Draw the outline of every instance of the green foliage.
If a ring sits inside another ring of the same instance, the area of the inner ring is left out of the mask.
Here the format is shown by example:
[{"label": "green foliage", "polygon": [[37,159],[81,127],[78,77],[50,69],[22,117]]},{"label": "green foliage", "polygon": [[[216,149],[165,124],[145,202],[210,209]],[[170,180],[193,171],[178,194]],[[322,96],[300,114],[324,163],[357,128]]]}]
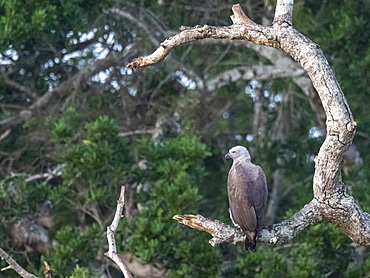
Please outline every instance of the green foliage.
[{"label": "green foliage", "polygon": [[53,277],[64,277],[69,275],[72,270],[72,266],[77,265],[71,277],[85,277],[88,273],[86,270],[80,269],[78,265],[88,266],[92,266],[99,248],[102,243],[103,245],[103,237],[104,235],[97,225],[92,225],[86,228],[81,232],[77,227],[64,226],[56,232],[54,239],[58,244],[43,258],[50,264]]},{"label": "green foliage", "polygon": [[[65,165],[62,177],[64,182],[53,187],[49,197],[55,204],[54,225],[51,231],[54,240],[58,243],[47,256],[46,260],[50,263],[52,270],[62,277],[71,273],[71,265],[78,264],[85,267],[91,267],[97,254],[98,250],[105,240],[103,232],[111,219],[106,217],[110,215],[109,207],[114,210],[120,183],[130,168],[130,158],[126,144],[118,135],[118,128],[116,122],[107,116],[99,116],[96,120],[88,122],[75,108],[69,107],[61,118],[49,117],[45,123],[49,127],[51,139],[63,148],[59,158],[60,163]],[[76,269],[74,275],[87,275],[85,270]],[[83,228],[77,228],[81,224]]]},{"label": "green foliage", "polygon": [[56,7],[46,1],[21,1],[15,0],[7,1],[0,1],[0,11],[2,11],[0,19],[0,29],[4,31],[0,33],[0,41],[7,42],[11,44],[13,40],[20,39],[26,34],[36,34],[44,29],[46,25],[52,18],[56,16]]},{"label": "green foliage", "polygon": [[77,135],[79,134],[81,126],[81,122],[83,119],[81,115],[77,111],[75,107],[68,107],[61,118],[51,117],[46,118],[45,123],[49,130],[49,134],[51,142],[59,144],[65,144],[75,142],[76,139],[78,139]]},{"label": "green foliage", "polygon": [[88,31],[86,23],[91,22],[101,13],[103,8],[112,4],[112,0],[98,1],[57,1],[45,0],[39,1],[9,0],[2,0],[0,3],[0,29],[3,30],[0,34],[0,49],[4,50],[4,47],[12,45],[17,49],[21,44],[28,43],[30,38],[36,43],[38,39],[44,40],[48,36],[53,36],[57,32],[66,35],[69,31],[78,30],[84,32]]},{"label": "green foliage", "polygon": [[49,194],[50,190],[49,186],[43,182],[39,182],[36,180],[32,182],[26,182],[26,175],[19,175],[12,178],[3,181],[0,185],[0,201],[2,205],[2,216],[7,218],[18,217],[28,214],[34,213],[39,209],[39,205],[43,203],[47,198]]},{"label": "green foliage", "polygon": [[311,228],[301,234],[291,243],[284,246],[275,246],[263,244],[259,245],[256,252],[251,252],[247,254],[239,253],[236,262],[234,277],[297,277],[301,278],[316,277],[348,277],[344,275],[349,263],[347,259],[351,254],[351,250],[348,246],[350,240],[337,228],[329,224],[324,223]]},{"label": "green foliage", "polygon": [[263,246],[264,247],[259,247],[257,252],[251,252],[246,254],[244,250],[239,251],[238,254],[239,255],[236,261],[234,277],[256,277],[260,278],[265,277],[287,277],[288,265],[286,260],[283,255],[278,252],[275,252],[271,247]]},{"label": "green foliage", "polygon": [[123,227],[123,247],[126,252],[132,253],[148,263],[159,263],[171,270],[169,277],[213,277],[220,271],[220,254],[207,243],[207,236],[202,233],[195,233],[181,226],[171,218],[176,214],[185,213],[196,213],[201,197],[198,192],[198,185],[202,180],[204,174],[203,159],[210,154],[206,150],[206,146],[200,142],[199,138],[193,135],[183,135],[177,138],[168,139],[156,145],[147,140],[142,140],[139,145],[140,155],[148,161],[148,169],[143,171],[141,181],[142,187],[138,197],[145,205],[132,221],[125,220]]},{"label": "green foliage", "polygon": [[[191,275],[196,277],[213,276],[220,271],[220,254],[207,243],[207,236],[201,233],[195,237],[172,219],[173,215],[181,213],[193,213],[197,211],[201,198],[198,192],[198,184],[202,182],[205,172],[203,161],[210,154],[197,136],[191,135],[182,135],[156,144],[146,139],[139,141],[139,156],[147,161],[148,170],[134,170],[131,175],[143,185],[137,197],[143,207],[132,221],[124,220],[122,235],[124,252],[129,252],[141,258],[145,263],[160,263],[170,270],[170,277],[187,277]],[[53,228],[58,245],[51,251],[49,260],[58,273],[66,275],[71,264],[70,258],[83,267],[93,258],[81,258],[85,250],[92,250],[101,244],[101,235],[94,229],[95,233],[89,233],[90,226],[84,228],[82,234],[70,227],[71,223],[79,224],[87,216],[86,223],[92,222],[84,212],[95,206],[103,208],[109,204],[114,204],[113,198],[118,198],[112,194],[120,180],[131,172],[127,164],[130,160],[127,146],[118,136],[118,130],[115,121],[106,116],[100,116],[94,121],[84,124],[83,117],[73,108],[69,108],[61,118],[49,118],[47,122],[53,142],[66,146],[60,157],[60,163],[66,164],[63,174],[63,184],[55,187],[50,196],[57,205],[55,215],[58,220]],[[67,242],[66,238],[73,238],[73,241]]]},{"label": "green foliage", "polygon": [[[63,185],[55,187],[50,197],[59,205],[57,210],[66,215],[75,215],[72,219],[77,220],[75,210],[82,210],[89,206],[101,205],[105,206],[111,202],[116,198],[112,193],[118,190],[120,181],[127,175],[127,170],[130,168],[129,163],[130,159],[126,143],[118,136],[118,130],[116,122],[112,119],[106,116],[100,116],[94,121],[85,124],[81,121],[82,117],[74,108],[68,108],[65,116],[59,119],[53,118],[48,119],[47,124],[51,130],[51,136],[54,142],[58,142],[66,146],[60,157],[60,163],[66,164],[63,174]],[[68,196],[67,200],[62,196]]]},{"label": "green foliage", "polygon": [[[92,276],[89,272],[88,269],[80,268],[79,265],[75,265],[77,266],[75,267],[74,271],[71,276],[67,277],[70,278],[92,278],[96,276]],[[96,277],[98,277],[97,275]]]}]

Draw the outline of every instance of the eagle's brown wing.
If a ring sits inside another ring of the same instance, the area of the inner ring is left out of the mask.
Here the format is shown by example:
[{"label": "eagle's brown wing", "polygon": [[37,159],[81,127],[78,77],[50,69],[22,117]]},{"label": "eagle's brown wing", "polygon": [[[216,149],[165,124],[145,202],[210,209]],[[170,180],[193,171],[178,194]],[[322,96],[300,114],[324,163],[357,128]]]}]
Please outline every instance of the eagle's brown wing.
[{"label": "eagle's brown wing", "polygon": [[255,167],[257,167],[258,171],[258,176],[256,180],[252,182],[252,187],[251,185],[252,193],[251,191],[252,196],[250,197],[251,199],[252,205],[254,206],[256,214],[257,220],[257,230],[261,228],[263,218],[264,218],[266,210],[267,200],[267,196],[268,194],[266,178],[264,173],[261,167],[256,165]]},{"label": "eagle's brown wing", "polygon": [[239,225],[243,232],[247,237],[251,244],[251,249],[254,249],[256,232],[260,228],[262,219],[264,216],[266,203],[267,191],[266,178],[261,168],[249,162],[237,163],[232,166],[229,173],[228,182],[228,189],[230,210],[234,222]]}]

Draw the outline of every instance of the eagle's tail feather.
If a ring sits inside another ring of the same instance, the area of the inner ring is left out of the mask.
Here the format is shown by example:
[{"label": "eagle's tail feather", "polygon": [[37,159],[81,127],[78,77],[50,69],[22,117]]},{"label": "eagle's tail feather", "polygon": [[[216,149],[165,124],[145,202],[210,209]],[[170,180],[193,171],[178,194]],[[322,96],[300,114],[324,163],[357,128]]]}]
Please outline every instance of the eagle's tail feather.
[{"label": "eagle's tail feather", "polygon": [[246,251],[255,251],[256,244],[256,240],[254,239],[252,240],[247,237],[246,236],[245,243],[245,247]]}]

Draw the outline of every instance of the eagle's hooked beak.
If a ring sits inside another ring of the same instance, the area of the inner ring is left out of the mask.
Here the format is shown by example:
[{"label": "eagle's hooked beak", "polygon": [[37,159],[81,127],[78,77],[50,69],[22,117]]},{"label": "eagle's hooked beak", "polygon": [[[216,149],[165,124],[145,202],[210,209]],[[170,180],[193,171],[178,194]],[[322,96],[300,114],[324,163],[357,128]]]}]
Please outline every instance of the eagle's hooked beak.
[{"label": "eagle's hooked beak", "polygon": [[227,153],[225,156],[226,159],[231,159],[232,157],[230,153]]}]

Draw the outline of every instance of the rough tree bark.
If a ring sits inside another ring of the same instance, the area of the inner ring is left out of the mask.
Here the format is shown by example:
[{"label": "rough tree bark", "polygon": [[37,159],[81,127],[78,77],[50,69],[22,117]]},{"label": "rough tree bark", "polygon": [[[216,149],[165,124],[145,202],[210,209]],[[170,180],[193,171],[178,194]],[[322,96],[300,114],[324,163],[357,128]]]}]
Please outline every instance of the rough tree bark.
[{"label": "rough tree bark", "polygon": [[[233,25],[224,27],[210,26],[181,27],[179,33],[161,43],[157,50],[147,56],[137,58],[126,66],[136,68],[147,66],[158,62],[165,58],[174,47],[194,41],[210,38],[216,39],[247,40],[259,45],[268,46],[282,50],[290,55],[308,74],[320,98],[326,117],[326,138],[315,160],[315,171],[313,181],[314,198],[288,220],[262,229],[258,235],[258,240],[272,243],[285,242],[292,239],[301,231],[310,226],[315,225],[323,221],[327,221],[337,226],[354,241],[362,245],[370,245],[370,215],[362,210],[353,197],[347,194],[341,178],[341,167],[344,154],[352,142],[355,133],[356,125],[344,95],[320,47],[292,27],[292,20],[293,0],[278,0],[273,23],[270,27],[265,27],[252,22],[244,13],[239,4],[232,7],[234,15],[232,17]],[[177,215],[173,218],[183,223],[197,229],[206,231],[214,237],[209,242],[213,245],[223,242],[230,242],[234,243],[245,240],[238,231],[218,221],[211,221],[199,215]]]}]

